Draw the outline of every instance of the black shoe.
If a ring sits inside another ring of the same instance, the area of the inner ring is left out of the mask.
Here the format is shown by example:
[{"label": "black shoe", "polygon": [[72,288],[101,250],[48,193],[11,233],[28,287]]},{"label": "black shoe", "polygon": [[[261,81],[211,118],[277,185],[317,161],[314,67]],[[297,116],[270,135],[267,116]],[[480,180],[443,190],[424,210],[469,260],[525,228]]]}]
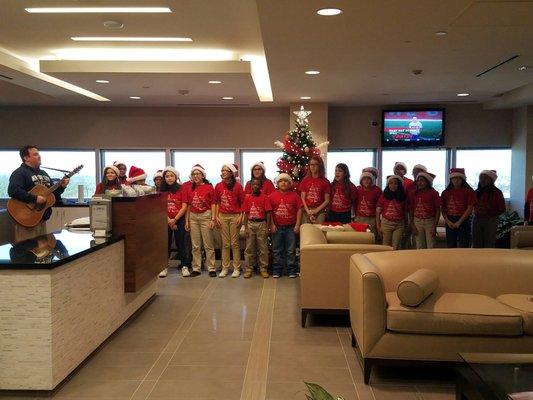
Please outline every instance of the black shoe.
[{"label": "black shoe", "polygon": [[216,277],[217,275],[216,271],[212,270],[213,271],[209,271],[209,277]]},{"label": "black shoe", "polygon": [[191,273],[191,277],[195,277],[201,275],[201,272],[199,271],[194,271],[194,269]]}]

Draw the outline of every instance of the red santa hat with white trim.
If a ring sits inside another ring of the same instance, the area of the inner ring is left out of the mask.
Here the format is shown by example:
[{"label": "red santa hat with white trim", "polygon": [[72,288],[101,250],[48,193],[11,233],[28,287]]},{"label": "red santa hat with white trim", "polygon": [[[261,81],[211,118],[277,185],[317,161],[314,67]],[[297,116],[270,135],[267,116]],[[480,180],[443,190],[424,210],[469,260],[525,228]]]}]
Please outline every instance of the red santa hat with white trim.
[{"label": "red santa hat with white trim", "polygon": [[164,168],[162,172],[162,177],[168,170],[168,172],[172,172],[176,177],[176,180],[179,181],[180,179],[180,175],[177,169],[172,166],[168,166]]},{"label": "red santa hat with white trim", "polygon": [[118,167],[120,165],[124,165],[122,166],[127,167],[126,163],[123,161],[117,160],[119,161],[115,161],[113,164],[113,166]]},{"label": "red santa hat with white trim", "polygon": [[194,171],[198,171],[202,173],[205,178],[206,176],[206,171],[203,166],[202,166],[199,164],[195,164],[191,169],[191,177]]},{"label": "red santa hat with white trim", "polygon": [[484,170],[480,172],[480,175],[486,175],[490,177],[492,179],[493,183],[495,182],[498,176],[497,175],[497,171],[495,170]]},{"label": "red santa hat with white trim", "polygon": [[261,161],[255,163],[251,166],[251,170],[252,170],[257,166],[258,166],[263,169],[263,172],[266,172],[265,164]]},{"label": "red santa hat with white trim", "polygon": [[396,179],[398,180],[399,184],[403,186],[403,178],[401,176],[397,175],[391,175],[387,176],[387,186],[391,180]]},{"label": "red santa hat with white trim", "polygon": [[422,171],[427,172],[427,167],[421,164],[417,164],[413,166],[413,170],[417,169]]},{"label": "red santa hat with white trim", "polygon": [[362,175],[361,173],[359,181],[361,185],[363,178],[370,178],[373,184],[375,184],[376,178],[376,176],[372,173],[368,171],[363,170]]},{"label": "red santa hat with white trim", "polygon": [[370,173],[375,177],[373,178],[377,179],[379,175],[379,171],[377,168],[373,167],[365,167],[367,168],[363,168],[362,172],[365,173]]},{"label": "red santa hat with white trim", "polygon": [[417,180],[419,177],[423,177],[431,184],[432,184],[436,175],[428,172],[427,171],[423,171],[418,174],[417,175]]},{"label": "red santa hat with white trim", "polygon": [[238,175],[238,168],[239,168],[237,164],[233,163],[226,163],[228,164],[224,164],[223,167],[227,168],[232,172],[235,177],[236,179]]},{"label": "red santa hat with white trim", "polygon": [[158,170],[158,172],[157,170],[153,176],[153,178],[154,180],[159,177],[159,178],[163,178],[163,170]]},{"label": "red santa hat with white trim", "polygon": [[127,180],[128,183],[131,183],[147,179],[147,175],[143,169],[137,167],[132,165],[130,168]]},{"label": "red santa hat with white trim", "polygon": [[463,168],[451,168],[449,172],[449,178],[450,180],[455,177],[459,177],[465,180],[466,181],[465,169]]},{"label": "red santa hat with white trim", "polygon": [[109,165],[104,168],[104,176],[109,168],[110,169],[114,171],[117,176],[118,177],[120,173],[119,169],[115,166],[113,165]]},{"label": "red santa hat with white trim", "polygon": [[407,171],[407,167],[405,163],[403,162],[395,162],[394,166],[393,171],[397,171],[395,170],[399,167],[403,168],[406,173]]}]

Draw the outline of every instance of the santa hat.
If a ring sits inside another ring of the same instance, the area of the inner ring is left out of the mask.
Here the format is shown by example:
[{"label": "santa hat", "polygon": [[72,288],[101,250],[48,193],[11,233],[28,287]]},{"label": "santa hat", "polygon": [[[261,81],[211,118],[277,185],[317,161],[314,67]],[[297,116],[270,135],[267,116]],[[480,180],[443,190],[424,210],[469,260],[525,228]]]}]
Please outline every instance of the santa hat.
[{"label": "santa hat", "polygon": [[449,178],[450,180],[455,177],[459,177],[466,181],[465,169],[463,168],[451,168],[449,172]]},{"label": "santa hat", "polygon": [[419,177],[423,177],[431,184],[432,184],[436,175],[428,172],[426,171],[422,171],[417,176],[417,180]]},{"label": "santa hat", "polygon": [[121,165],[124,165],[122,166],[127,167],[125,162],[123,161],[115,161],[113,164],[113,166],[117,167]]},{"label": "santa hat", "polygon": [[237,177],[238,175],[238,165],[234,163],[226,163],[228,164],[224,164],[223,167],[227,168],[233,173],[234,177]]},{"label": "santa hat", "polygon": [[405,163],[401,162],[395,162],[394,166],[393,171],[396,171],[397,168],[400,167],[404,169],[404,171],[408,172],[407,171],[407,167]]},{"label": "santa hat", "polygon": [[375,183],[376,178],[374,174],[370,172],[366,171],[367,172],[363,172],[360,176],[360,180],[359,181],[361,185],[362,179],[366,177],[371,179],[372,183]]},{"label": "santa hat", "polygon": [[163,178],[163,170],[158,170],[153,176],[153,178],[154,180],[159,177],[159,178]]},{"label": "santa hat", "polygon": [[280,173],[275,179],[275,183],[278,184],[278,182],[282,179],[288,180],[288,181],[292,183],[293,179],[292,178],[289,174],[285,173]]},{"label": "santa hat", "polygon": [[480,172],[480,175],[486,175],[490,177],[492,179],[493,183],[496,181],[497,177],[497,171],[495,170],[484,170]]},{"label": "santa hat", "polygon": [[422,171],[427,172],[427,167],[421,164],[416,164],[413,168],[413,170],[417,169]]},{"label": "santa hat", "polygon": [[379,174],[379,170],[377,168],[371,167],[367,167],[362,170],[363,173],[371,173],[376,180]]},{"label": "santa hat", "polygon": [[391,180],[396,179],[400,182],[398,183],[403,186],[403,178],[401,176],[397,175],[391,175],[387,176],[387,186]]},{"label": "santa hat", "polygon": [[196,170],[202,173],[204,177],[206,176],[206,172],[204,168],[204,167],[199,164],[195,164],[191,169],[191,177],[193,173]]},{"label": "santa hat", "polygon": [[180,175],[177,169],[172,166],[168,166],[164,168],[162,172],[162,177],[167,171],[169,172],[171,172],[176,176],[176,180],[179,181]]},{"label": "santa hat", "polygon": [[143,169],[136,167],[132,165],[130,168],[127,180],[128,183],[132,183],[138,181],[145,180],[147,177],[147,175]]},{"label": "santa hat", "polygon": [[260,166],[258,167],[262,168],[263,172],[266,172],[266,169],[264,163],[262,161],[254,163],[251,167],[251,171],[252,170],[257,166]]},{"label": "santa hat", "polygon": [[106,166],[103,171],[105,176],[108,169],[110,169],[114,171],[118,178],[120,172],[118,168],[117,167],[113,165],[108,165],[110,166]]}]

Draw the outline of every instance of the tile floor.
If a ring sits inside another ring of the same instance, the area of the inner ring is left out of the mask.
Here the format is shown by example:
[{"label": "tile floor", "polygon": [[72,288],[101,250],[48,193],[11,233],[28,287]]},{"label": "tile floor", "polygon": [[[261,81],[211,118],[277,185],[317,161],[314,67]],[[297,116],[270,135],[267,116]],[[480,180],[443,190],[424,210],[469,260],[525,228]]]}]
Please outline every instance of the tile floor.
[{"label": "tile floor", "polygon": [[[264,280],[256,276],[252,279],[210,278],[205,275],[195,278],[181,278],[173,267],[167,278],[159,280],[159,295],[140,313],[120,330],[50,397],[61,399],[121,399],[136,400],[159,399],[276,400],[305,399],[304,381],[319,383],[335,395],[342,395],[345,400],[451,400],[455,397],[453,378],[449,371],[435,371],[428,376],[426,371],[379,369],[373,372],[371,386],[364,385],[362,372],[352,348],[345,318],[310,317],[307,329],[301,329],[298,305],[299,279]],[[32,399],[41,397],[2,393],[0,399]]]}]

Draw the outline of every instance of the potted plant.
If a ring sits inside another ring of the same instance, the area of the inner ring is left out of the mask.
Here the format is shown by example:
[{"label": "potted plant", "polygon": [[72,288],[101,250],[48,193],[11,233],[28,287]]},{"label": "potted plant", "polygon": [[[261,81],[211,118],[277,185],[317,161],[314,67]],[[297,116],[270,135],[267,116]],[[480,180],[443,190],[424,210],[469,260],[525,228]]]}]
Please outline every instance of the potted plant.
[{"label": "potted plant", "polygon": [[496,238],[496,248],[510,248],[510,231],[512,227],[519,225],[523,223],[520,217],[516,211],[507,211],[499,216],[498,223]]},{"label": "potted plant", "polygon": [[312,383],[304,382],[307,387],[310,393],[306,395],[307,400],[344,400],[343,398],[339,396],[335,397],[328,393],[324,388],[317,384]]}]

